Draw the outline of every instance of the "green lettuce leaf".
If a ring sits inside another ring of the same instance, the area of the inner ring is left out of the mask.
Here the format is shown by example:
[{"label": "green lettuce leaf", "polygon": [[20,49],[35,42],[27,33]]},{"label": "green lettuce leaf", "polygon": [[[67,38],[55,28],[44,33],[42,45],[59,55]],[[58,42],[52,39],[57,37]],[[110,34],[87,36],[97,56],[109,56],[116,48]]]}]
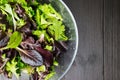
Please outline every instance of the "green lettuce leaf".
[{"label": "green lettuce leaf", "polygon": [[[43,29],[41,30],[47,29],[48,33],[53,37],[54,37],[55,40],[60,41],[58,40],[63,41],[68,40],[68,39],[65,34],[65,26],[63,25],[63,21],[62,16],[50,5],[52,4],[44,4],[42,5],[41,5],[37,8],[36,13],[36,17],[35,17],[38,27],[38,29]],[[37,34],[35,35],[39,35],[41,34]],[[49,38],[48,39],[49,41]]]},{"label": "green lettuce leaf", "polygon": [[52,26],[51,24],[48,28],[48,32],[55,38],[55,40],[59,41],[57,40],[67,40],[69,38],[66,37],[64,31],[65,33],[65,27],[62,23],[62,22],[55,19],[53,19]]},{"label": "green lettuce leaf", "polygon": [[35,30],[34,32],[33,30],[33,35],[35,35],[39,38],[42,36],[40,35],[44,35],[45,42],[46,41],[48,42],[51,43],[49,42],[53,43],[53,38],[52,38],[47,34],[46,30]]}]

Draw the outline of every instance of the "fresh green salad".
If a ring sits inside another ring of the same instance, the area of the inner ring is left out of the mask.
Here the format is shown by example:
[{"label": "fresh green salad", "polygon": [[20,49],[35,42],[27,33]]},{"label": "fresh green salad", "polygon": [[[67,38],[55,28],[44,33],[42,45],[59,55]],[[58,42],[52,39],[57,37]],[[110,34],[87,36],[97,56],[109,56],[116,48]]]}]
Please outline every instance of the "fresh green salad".
[{"label": "fresh green salad", "polygon": [[55,74],[56,74],[55,70],[55,66],[59,66],[57,59],[62,52],[67,50],[66,44],[65,43],[68,39],[68,38],[65,34],[65,25],[64,25],[62,16],[58,13],[50,3],[49,0],[48,1],[44,0],[0,0],[0,74],[4,74],[4,76],[8,78],[12,78],[14,74],[18,80],[20,79],[21,73],[26,73],[32,76],[33,80],[48,80]]}]

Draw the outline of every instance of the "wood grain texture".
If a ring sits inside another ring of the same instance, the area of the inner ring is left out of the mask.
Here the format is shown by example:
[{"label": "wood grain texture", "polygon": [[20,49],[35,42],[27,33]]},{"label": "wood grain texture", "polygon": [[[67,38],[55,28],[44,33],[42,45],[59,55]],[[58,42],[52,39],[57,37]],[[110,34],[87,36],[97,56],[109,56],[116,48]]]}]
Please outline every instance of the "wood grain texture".
[{"label": "wood grain texture", "polygon": [[74,63],[72,67],[68,73],[64,78],[63,80],[120,80],[120,0],[68,0],[64,0],[67,5],[69,6],[72,11],[74,16],[75,16],[78,26],[79,34],[79,47],[77,56]]},{"label": "wood grain texture", "polygon": [[66,4],[70,7],[76,19],[78,25],[79,35],[79,47],[77,56],[75,61],[72,67],[68,73],[64,78],[63,80],[103,80],[103,1],[101,0],[64,0]]},{"label": "wood grain texture", "polygon": [[105,0],[104,3],[104,79],[107,80],[113,80],[113,68],[112,70],[113,66],[113,0]]},{"label": "wood grain texture", "polygon": [[104,80],[120,80],[120,1],[118,0],[105,0],[104,5]]}]

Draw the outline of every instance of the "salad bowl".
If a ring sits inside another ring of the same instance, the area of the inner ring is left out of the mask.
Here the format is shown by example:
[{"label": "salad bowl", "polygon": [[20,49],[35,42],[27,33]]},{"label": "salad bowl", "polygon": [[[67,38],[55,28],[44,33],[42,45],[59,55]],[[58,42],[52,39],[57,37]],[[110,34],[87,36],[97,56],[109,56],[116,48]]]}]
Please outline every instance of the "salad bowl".
[{"label": "salad bowl", "polygon": [[[63,2],[65,1],[59,0],[49,0],[50,3],[55,9],[62,17],[63,19],[63,23],[65,26],[65,34],[68,38],[68,40],[64,43],[66,44],[63,44],[65,49],[67,50],[65,51],[61,51],[61,53],[57,58],[57,62],[58,60],[59,65],[55,67],[55,72],[56,74],[51,78],[49,79],[52,80],[61,80],[67,72],[68,72],[74,61],[77,53],[78,45],[78,32],[76,22],[72,13],[65,3]],[[29,74],[22,73],[19,79],[20,80],[33,80],[32,77],[32,76],[27,75]],[[2,73],[0,76],[0,80],[8,80]],[[13,75],[12,79],[8,79],[11,80],[17,80],[17,78]],[[26,60],[25,62],[27,63]]]}]

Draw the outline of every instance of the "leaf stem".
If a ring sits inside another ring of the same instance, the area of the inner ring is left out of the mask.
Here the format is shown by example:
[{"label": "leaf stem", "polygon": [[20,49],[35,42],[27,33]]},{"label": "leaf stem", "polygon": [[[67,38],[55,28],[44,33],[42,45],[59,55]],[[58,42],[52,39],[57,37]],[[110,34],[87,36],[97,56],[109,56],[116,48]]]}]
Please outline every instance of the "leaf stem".
[{"label": "leaf stem", "polygon": [[4,50],[9,48],[7,47],[2,47],[4,48],[0,48],[0,50]]},{"label": "leaf stem", "polygon": [[[19,51],[28,56],[31,58],[31,56],[30,55],[25,52],[27,51],[20,49],[22,48],[16,47],[15,49]],[[20,52],[20,54],[21,54],[21,53]]]},{"label": "leaf stem", "polygon": [[2,70],[6,64],[8,62],[9,58],[6,58],[3,64],[0,68],[0,70]]},{"label": "leaf stem", "polygon": [[23,53],[27,53],[25,51],[18,47],[15,48],[15,49]]}]

